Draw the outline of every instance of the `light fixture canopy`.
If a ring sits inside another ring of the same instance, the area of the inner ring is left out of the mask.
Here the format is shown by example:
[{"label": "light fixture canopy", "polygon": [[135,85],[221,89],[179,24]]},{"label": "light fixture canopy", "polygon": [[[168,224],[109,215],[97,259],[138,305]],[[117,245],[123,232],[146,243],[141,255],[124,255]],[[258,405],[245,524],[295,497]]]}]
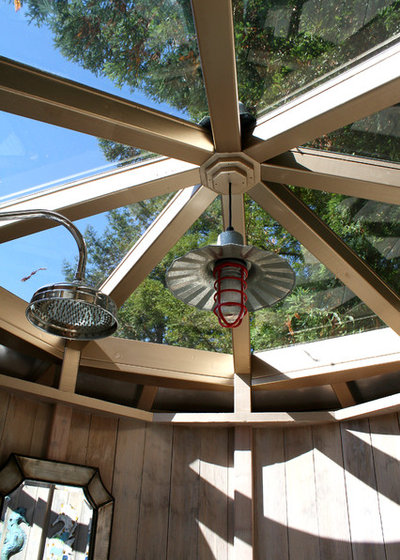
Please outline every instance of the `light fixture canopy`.
[{"label": "light fixture canopy", "polygon": [[42,287],[34,294],[26,310],[26,317],[36,327],[44,331],[67,339],[78,340],[91,340],[110,336],[117,329],[118,323],[116,318],[117,308],[112,299],[107,295],[85,284],[84,279],[87,257],[87,252],[85,242],[80,232],[72,222],[59,213],[46,210],[25,210],[23,211],[0,212],[0,220],[19,220],[37,218],[43,218],[51,220],[65,226],[73,236],[78,246],[79,256],[77,268],[73,282],[65,282]]},{"label": "light fixture canopy", "polygon": [[[191,251],[184,256],[175,260],[168,271],[166,277],[167,286],[176,297],[185,303],[203,310],[214,311],[222,326],[233,328],[239,326],[246,313],[242,308],[244,305],[247,311],[252,311],[271,306],[283,299],[293,290],[295,283],[295,275],[289,264],[277,254],[265,251],[252,246],[243,245],[243,236],[231,227],[220,234],[216,245],[211,245]],[[230,284],[222,284],[222,288],[239,295],[235,290],[241,291],[240,298],[232,299],[221,302],[215,290],[215,284],[219,282],[214,277],[214,269],[224,262],[240,264],[242,272],[247,271],[247,278],[244,273],[232,279],[232,268],[228,273]],[[239,290],[238,284],[246,284],[246,290]],[[243,299],[242,292],[247,298]],[[221,311],[223,316],[220,320]]]}]

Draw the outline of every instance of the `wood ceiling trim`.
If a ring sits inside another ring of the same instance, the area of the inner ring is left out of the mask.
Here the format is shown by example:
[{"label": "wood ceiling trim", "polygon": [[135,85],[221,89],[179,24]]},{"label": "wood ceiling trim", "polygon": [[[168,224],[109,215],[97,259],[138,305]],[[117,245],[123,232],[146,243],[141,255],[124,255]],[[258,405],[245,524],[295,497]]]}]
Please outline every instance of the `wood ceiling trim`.
[{"label": "wood ceiling trim", "polygon": [[105,369],[111,371],[145,373],[149,375],[160,375],[166,378],[175,378],[179,375],[182,380],[192,379],[199,383],[204,379],[210,379],[217,383],[227,383],[233,386],[233,360],[232,355],[201,350],[192,349],[111,337],[106,339],[89,342],[82,351],[81,365],[97,369]]},{"label": "wood ceiling trim", "polygon": [[159,215],[108,278],[102,285],[101,290],[112,297],[118,306],[121,306],[153,269],[211,203],[216,198],[217,194],[204,187],[195,187],[181,190]]},{"label": "wood ceiling trim", "polygon": [[318,150],[300,148],[289,151],[266,162],[261,167],[261,176],[264,181],[268,181],[287,184],[335,193],[393,204],[400,204],[400,164],[357,157],[331,153]]},{"label": "wood ceiling trim", "polygon": [[244,152],[258,161],[262,162],[288,150],[385,108],[397,103],[400,98],[400,45],[397,44],[374,56],[362,63],[348,70],[279,108],[270,112],[260,121],[254,132],[254,136],[263,139],[258,142],[251,140],[252,145]]},{"label": "wood ceiling trim", "polygon": [[0,328],[31,344],[36,347],[41,349],[53,356],[62,359],[64,355],[64,350],[65,342],[64,340],[40,330],[34,326],[26,319],[25,312],[27,306],[26,302],[3,288],[0,287],[0,298],[1,302],[0,315]]},{"label": "wood ceiling trim", "polygon": [[192,0],[192,7],[196,29],[201,63],[207,97],[215,148],[217,152],[239,152],[241,148],[238,90],[236,67],[234,30],[231,0]]},{"label": "wood ceiling trim", "polygon": [[205,130],[194,124],[78,83],[36,69],[0,56],[0,109],[22,116],[103,138],[200,165],[212,155],[214,147],[209,135]]},{"label": "wood ceiling trim", "polygon": [[[73,221],[84,218],[147,199],[176,191],[180,189],[192,186],[200,182],[199,168],[192,164],[168,158],[161,161],[142,163],[131,168],[126,168],[103,175],[99,177],[89,178],[49,190],[33,194],[16,200],[12,200],[0,206],[0,212],[34,209],[45,209],[58,212]],[[38,219],[32,220],[27,220],[0,222],[0,243],[28,235],[56,226],[51,221]]]},{"label": "wood ceiling trim", "polygon": [[322,221],[301,201],[285,186],[274,183],[260,183],[249,191],[250,196],[276,220],[280,223],[322,263],[362,300],[366,305],[390,327],[400,335],[400,297],[365,263]]}]

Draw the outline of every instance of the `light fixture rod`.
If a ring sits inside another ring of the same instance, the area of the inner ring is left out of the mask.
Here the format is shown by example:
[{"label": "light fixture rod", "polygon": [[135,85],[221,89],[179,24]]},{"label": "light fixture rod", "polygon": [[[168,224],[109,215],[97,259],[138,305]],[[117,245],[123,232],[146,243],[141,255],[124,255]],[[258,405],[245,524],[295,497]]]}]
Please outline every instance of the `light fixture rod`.
[{"label": "light fixture rod", "polygon": [[229,182],[229,192],[228,197],[229,195],[228,214],[228,226],[227,230],[230,231],[234,230],[233,229],[232,224],[232,185],[230,181]]},{"label": "light fixture rod", "polygon": [[0,212],[0,220],[21,220],[35,218],[44,218],[59,223],[67,228],[74,238],[78,246],[79,254],[79,258],[77,268],[74,279],[74,281],[82,281],[84,278],[87,259],[87,251],[84,239],[81,233],[71,221],[62,215],[56,212],[48,210],[22,210],[16,211]]}]

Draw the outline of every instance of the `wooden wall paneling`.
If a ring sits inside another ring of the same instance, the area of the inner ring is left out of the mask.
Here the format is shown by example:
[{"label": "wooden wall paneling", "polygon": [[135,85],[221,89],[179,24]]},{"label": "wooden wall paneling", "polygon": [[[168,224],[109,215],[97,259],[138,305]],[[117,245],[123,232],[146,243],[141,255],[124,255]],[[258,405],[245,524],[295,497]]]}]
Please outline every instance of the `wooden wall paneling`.
[{"label": "wooden wall paneling", "polygon": [[341,441],[340,428],[337,424],[313,426],[314,460],[317,508],[320,543],[320,551],[321,559],[336,558],[343,560],[352,560],[352,555],[349,522],[348,517],[344,469],[343,465],[343,457]]},{"label": "wooden wall paneling", "polygon": [[140,499],[142,484],[142,480],[145,434],[145,424],[139,421],[123,419],[119,421],[115,458],[113,483],[111,492],[115,499],[112,534],[111,538],[110,559],[119,559],[134,560],[137,545]]},{"label": "wooden wall paneling", "polygon": [[289,551],[290,560],[320,560],[318,523],[316,498],[313,447],[311,427],[293,428],[285,430],[286,489],[287,495],[287,508]]},{"label": "wooden wall paneling", "polygon": [[30,450],[34,423],[37,408],[39,403],[29,399],[25,399],[11,395],[8,407],[3,434],[3,436],[0,447],[0,454],[1,462],[5,461],[11,453],[28,454]]},{"label": "wooden wall paneling", "polygon": [[85,465],[86,461],[91,419],[91,414],[76,408],[77,409],[73,409],[71,421],[67,451],[67,462]]},{"label": "wooden wall paneling", "polygon": [[376,484],[375,473],[368,420],[355,420],[341,424],[341,430],[349,517],[353,556],[353,560],[385,560],[385,554]]},{"label": "wooden wall paneling", "polygon": [[228,467],[227,471],[228,479],[228,507],[227,518],[228,540],[228,560],[234,560],[234,504],[235,488],[234,465],[234,428],[227,428],[228,438]]},{"label": "wooden wall paneling", "polygon": [[243,425],[234,427],[234,473],[235,485],[234,508],[234,556],[235,560],[249,560],[253,558],[253,543],[254,545],[253,524],[254,519],[253,508],[253,428]]},{"label": "wooden wall paneling", "polygon": [[139,560],[150,560],[164,558],[166,554],[168,531],[169,503],[170,493],[172,444],[173,428],[169,426],[154,426],[148,423],[145,428],[146,432],[145,441],[139,518],[137,551],[135,557]]},{"label": "wooden wall paneling", "polygon": [[114,418],[103,416],[92,415],[90,427],[86,464],[89,466],[97,467],[99,469],[101,478],[106,488],[110,490],[112,485],[116,443],[117,438],[118,420]]},{"label": "wooden wall paneling", "polygon": [[170,513],[168,533],[167,560],[183,559],[188,560],[198,560],[198,555],[197,547],[198,537],[199,487],[200,432],[192,428],[182,427],[174,427],[171,484]]},{"label": "wooden wall paneling", "polygon": [[2,449],[2,442],[5,435],[5,430],[7,414],[11,396],[10,394],[4,391],[0,391],[0,465],[8,458],[3,456]]},{"label": "wooden wall paneling", "polygon": [[46,456],[46,452],[53,411],[53,405],[46,403],[40,403],[39,401],[34,422],[32,437],[29,454],[34,457],[43,458]]},{"label": "wooden wall paneling", "polygon": [[227,560],[228,556],[228,507],[229,503],[228,488],[229,445],[227,429],[211,429],[199,429],[200,440],[199,489],[199,510],[198,521],[199,525],[198,538],[198,560],[206,560],[210,559]]},{"label": "wooden wall paneling", "polygon": [[375,468],[380,512],[387,560],[397,560],[400,556],[400,535],[399,531],[400,523],[400,440],[399,425],[396,413],[391,415],[375,417],[370,419],[372,449]]},{"label": "wooden wall paneling", "polygon": [[47,449],[47,458],[52,460],[61,461],[66,461],[67,457],[69,436],[73,410],[70,406],[59,403],[55,403],[53,406],[53,413],[50,422],[50,428]]},{"label": "wooden wall paneling", "polygon": [[255,487],[254,491],[255,511],[255,560],[289,560],[287,521],[286,486],[285,467],[284,434],[283,429],[260,429],[254,429],[254,477]]}]

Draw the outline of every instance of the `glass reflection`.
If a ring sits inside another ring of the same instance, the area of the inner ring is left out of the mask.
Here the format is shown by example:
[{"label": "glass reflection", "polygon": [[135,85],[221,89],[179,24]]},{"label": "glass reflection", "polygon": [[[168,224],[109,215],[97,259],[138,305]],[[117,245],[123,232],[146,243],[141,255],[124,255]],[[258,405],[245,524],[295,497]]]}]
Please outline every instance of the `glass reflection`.
[{"label": "glass reflection", "polygon": [[346,126],[323,136],[309,143],[308,146],[322,149],[328,151],[366,157],[395,162],[400,162],[400,104],[397,104]]},{"label": "glass reflection", "polygon": [[310,88],[372,55],[386,46],[385,42],[397,40],[400,29],[400,14],[397,1],[387,0],[343,0],[339,1],[313,0],[241,0],[233,3],[234,9],[239,89],[239,97],[247,105],[256,109],[261,114],[306,91]]},{"label": "glass reflection", "polygon": [[[308,342],[366,331],[384,326],[383,322],[350,290],[345,286],[300,243],[276,222],[253,201],[248,198],[246,208],[246,219],[248,235],[248,243],[278,254],[289,262],[296,275],[296,284],[292,293],[284,300],[271,308],[263,309],[251,314],[251,342],[254,350],[262,350],[304,342]],[[316,192],[315,205],[326,206],[323,196]],[[334,207],[330,208],[334,214]]]},{"label": "glass reflection", "polygon": [[294,192],[319,215],[332,230],[387,283],[398,293],[400,293],[400,206],[342,195],[296,188]]}]

